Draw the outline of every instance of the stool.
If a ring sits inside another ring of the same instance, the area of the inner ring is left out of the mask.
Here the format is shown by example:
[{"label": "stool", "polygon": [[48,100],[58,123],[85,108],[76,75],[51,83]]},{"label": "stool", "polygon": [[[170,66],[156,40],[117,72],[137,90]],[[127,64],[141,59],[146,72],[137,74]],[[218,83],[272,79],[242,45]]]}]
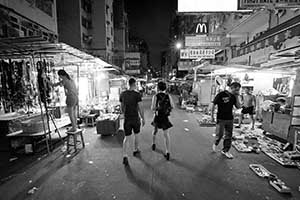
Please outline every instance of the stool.
[{"label": "stool", "polygon": [[[67,130],[67,152],[69,152],[70,145],[71,146],[73,146],[75,150],[76,153],[77,150],[77,143],[80,142],[81,142],[83,149],[85,146],[83,135],[83,130],[81,129],[77,129],[77,130],[73,132],[68,132]],[[79,134],[81,138],[81,141],[79,141],[78,142],[77,137]],[[73,144],[70,143],[70,138],[73,137]]]},{"label": "stool", "polygon": [[88,114],[90,115],[86,116],[85,120],[85,124],[88,126],[95,126],[96,124],[96,114]]}]

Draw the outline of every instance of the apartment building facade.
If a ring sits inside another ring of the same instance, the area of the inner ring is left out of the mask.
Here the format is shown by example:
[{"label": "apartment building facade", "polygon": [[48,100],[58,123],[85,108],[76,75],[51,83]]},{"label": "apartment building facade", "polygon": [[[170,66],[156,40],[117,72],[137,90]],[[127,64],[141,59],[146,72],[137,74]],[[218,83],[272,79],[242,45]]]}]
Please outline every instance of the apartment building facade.
[{"label": "apartment building facade", "polygon": [[57,2],[57,8],[59,41],[64,42],[68,44],[84,51],[102,59],[112,64],[113,58],[114,36],[114,27],[113,0],[61,0]]},{"label": "apartment building facade", "polygon": [[0,0],[0,38],[21,37],[39,37],[43,39],[48,41],[53,42],[57,41],[57,34],[58,36],[57,24],[56,0]]}]

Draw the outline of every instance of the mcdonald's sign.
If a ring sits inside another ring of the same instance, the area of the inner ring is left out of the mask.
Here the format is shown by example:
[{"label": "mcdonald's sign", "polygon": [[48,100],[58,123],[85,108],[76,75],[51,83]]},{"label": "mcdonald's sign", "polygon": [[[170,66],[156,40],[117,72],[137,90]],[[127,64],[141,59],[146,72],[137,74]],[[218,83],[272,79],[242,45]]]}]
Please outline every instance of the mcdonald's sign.
[{"label": "mcdonald's sign", "polygon": [[198,34],[207,34],[208,32],[208,23],[198,23],[196,26],[196,28],[195,33]]}]

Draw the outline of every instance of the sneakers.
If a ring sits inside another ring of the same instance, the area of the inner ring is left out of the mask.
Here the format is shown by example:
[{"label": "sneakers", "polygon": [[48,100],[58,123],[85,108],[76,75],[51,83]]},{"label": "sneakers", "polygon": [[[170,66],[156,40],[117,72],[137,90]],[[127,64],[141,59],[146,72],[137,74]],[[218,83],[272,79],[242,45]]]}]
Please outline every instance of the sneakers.
[{"label": "sneakers", "polygon": [[167,153],[163,156],[167,159],[165,160],[170,160],[170,153]]},{"label": "sneakers", "polygon": [[129,165],[128,158],[127,157],[123,157],[123,162],[124,166],[128,166]]},{"label": "sneakers", "polygon": [[140,154],[142,152],[138,149],[133,152],[133,156],[136,156]]},{"label": "sneakers", "polygon": [[224,152],[222,149],[221,153],[229,159],[233,159],[233,155],[229,152]]},{"label": "sneakers", "polygon": [[217,149],[217,145],[213,144],[212,148],[213,152],[217,152],[216,147]]},{"label": "sneakers", "polygon": [[152,150],[155,151],[156,149],[156,144],[152,144]]}]

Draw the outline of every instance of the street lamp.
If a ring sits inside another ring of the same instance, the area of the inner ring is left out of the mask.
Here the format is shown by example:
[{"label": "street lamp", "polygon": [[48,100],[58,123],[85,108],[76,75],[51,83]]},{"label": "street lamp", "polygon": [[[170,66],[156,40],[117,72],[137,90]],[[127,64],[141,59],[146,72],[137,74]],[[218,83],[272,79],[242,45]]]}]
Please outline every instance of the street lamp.
[{"label": "street lamp", "polygon": [[175,45],[176,49],[178,49],[178,50],[182,48],[182,43],[181,42],[177,42]]}]

